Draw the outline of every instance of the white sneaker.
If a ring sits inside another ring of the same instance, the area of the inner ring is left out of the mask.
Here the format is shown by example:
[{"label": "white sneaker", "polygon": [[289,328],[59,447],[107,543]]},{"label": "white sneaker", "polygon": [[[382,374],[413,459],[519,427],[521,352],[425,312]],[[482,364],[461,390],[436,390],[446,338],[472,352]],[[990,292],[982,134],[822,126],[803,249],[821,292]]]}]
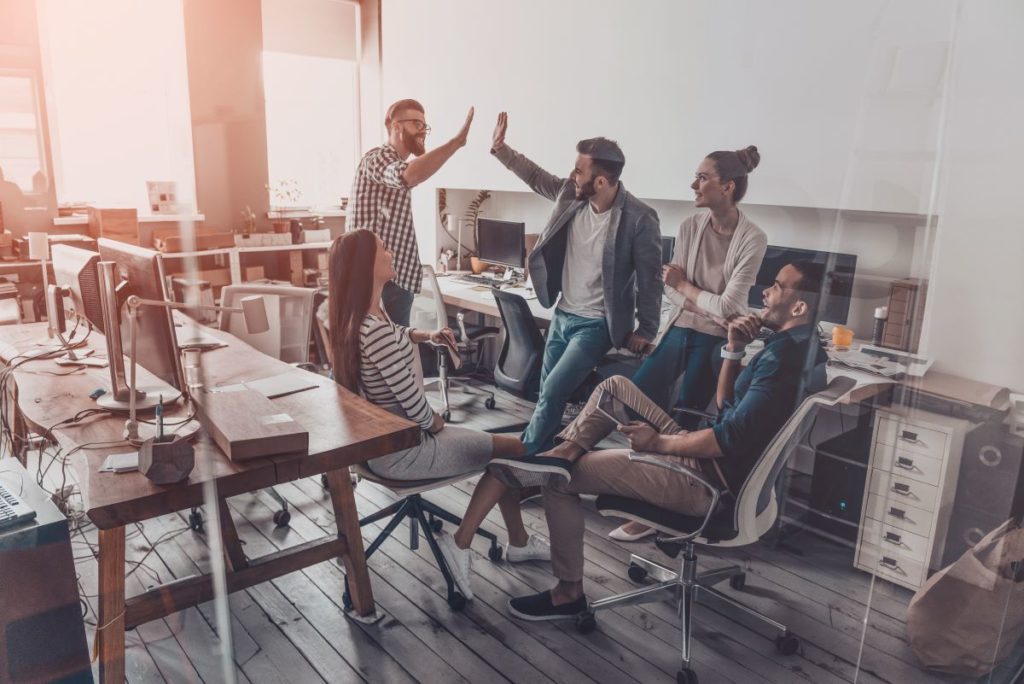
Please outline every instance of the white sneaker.
[{"label": "white sneaker", "polygon": [[514,546],[509,544],[506,551],[506,559],[512,563],[538,560],[549,561],[551,557],[550,543],[542,537],[531,534],[525,546]]},{"label": "white sneaker", "polygon": [[442,531],[437,537],[438,545],[458,588],[467,600],[473,600],[473,595],[470,582],[472,571],[472,555],[469,549],[460,549],[456,544],[452,535],[446,531]]}]

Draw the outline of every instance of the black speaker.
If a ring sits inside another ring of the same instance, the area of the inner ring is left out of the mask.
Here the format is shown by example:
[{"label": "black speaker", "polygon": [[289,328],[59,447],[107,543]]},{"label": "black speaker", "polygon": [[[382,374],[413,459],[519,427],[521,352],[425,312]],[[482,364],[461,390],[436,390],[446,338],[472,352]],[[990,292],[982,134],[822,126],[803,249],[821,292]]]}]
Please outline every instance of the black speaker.
[{"label": "black speaker", "polygon": [[1024,516],[1024,438],[1010,433],[1004,424],[982,424],[967,434],[962,455],[954,507],[951,515],[943,553],[942,566],[950,564],[978,542],[986,534],[1010,518]]},{"label": "black speaker", "polygon": [[814,469],[809,499],[808,523],[815,527],[838,537],[855,542],[861,515],[866,475],[865,466],[847,460],[836,458],[821,452],[816,452],[814,463]]}]

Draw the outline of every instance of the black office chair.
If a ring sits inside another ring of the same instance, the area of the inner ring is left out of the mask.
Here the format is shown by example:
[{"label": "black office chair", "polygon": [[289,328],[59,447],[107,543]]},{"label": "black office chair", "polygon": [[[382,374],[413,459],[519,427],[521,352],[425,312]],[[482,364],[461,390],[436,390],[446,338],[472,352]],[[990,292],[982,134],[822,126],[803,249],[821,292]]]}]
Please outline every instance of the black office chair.
[{"label": "black office chair", "polygon": [[682,625],[681,667],[676,680],[683,684],[697,684],[697,675],[690,667],[691,616],[693,602],[705,604],[727,617],[754,630],[769,629],[775,638],[775,646],[780,653],[791,655],[799,649],[799,641],[783,624],[746,606],[714,587],[726,580],[735,591],[742,591],[745,586],[745,573],[742,567],[735,565],[698,573],[695,544],[711,545],[723,548],[744,546],[755,543],[774,527],[779,513],[776,484],[793,444],[800,441],[813,424],[806,420],[811,412],[821,406],[833,406],[845,399],[857,386],[852,379],[840,376],[832,380],[825,389],[806,398],[766,447],[736,494],[723,496],[718,488],[698,473],[671,459],[648,454],[630,455],[632,460],[671,470],[688,476],[711,492],[713,503],[706,516],[688,516],[656,506],[645,501],[621,496],[599,495],[595,504],[600,513],[643,523],[667,535],[656,538],[658,548],[673,559],[683,556],[678,572],[640,556],[631,555],[628,576],[637,583],[653,577],[656,583],[628,592],[591,602],[588,610],[577,617],[577,628],[585,634],[596,627],[595,611],[672,599],[676,602]]}]

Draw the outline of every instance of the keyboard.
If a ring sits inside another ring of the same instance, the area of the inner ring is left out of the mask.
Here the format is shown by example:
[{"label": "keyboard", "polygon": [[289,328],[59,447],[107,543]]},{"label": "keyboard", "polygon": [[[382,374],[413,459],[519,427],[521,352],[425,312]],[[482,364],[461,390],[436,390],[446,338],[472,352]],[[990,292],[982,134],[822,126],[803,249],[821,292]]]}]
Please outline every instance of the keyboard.
[{"label": "keyboard", "polygon": [[497,278],[478,275],[467,274],[465,275],[454,276],[456,281],[477,284],[494,285],[500,282]]},{"label": "keyboard", "polygon": [[36,517],[36,512],[26,504],[3,484],[0,482],[0,529],[12,526]]}]

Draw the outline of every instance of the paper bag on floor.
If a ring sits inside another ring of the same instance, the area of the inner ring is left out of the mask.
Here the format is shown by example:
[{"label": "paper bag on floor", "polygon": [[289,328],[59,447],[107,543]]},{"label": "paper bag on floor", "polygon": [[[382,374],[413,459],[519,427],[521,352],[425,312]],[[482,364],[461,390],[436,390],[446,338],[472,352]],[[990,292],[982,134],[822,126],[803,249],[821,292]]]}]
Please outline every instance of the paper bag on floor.
[{"label": "paper bag on floor", "polygon": [[977,677],[989,672],[1010,653],[1024,632],[1024,530],[1012,518],[990,533],[954,563],[933,575],[911,599],[906,616],[906,631],[912,650],[925,667],[948,673]]}]

